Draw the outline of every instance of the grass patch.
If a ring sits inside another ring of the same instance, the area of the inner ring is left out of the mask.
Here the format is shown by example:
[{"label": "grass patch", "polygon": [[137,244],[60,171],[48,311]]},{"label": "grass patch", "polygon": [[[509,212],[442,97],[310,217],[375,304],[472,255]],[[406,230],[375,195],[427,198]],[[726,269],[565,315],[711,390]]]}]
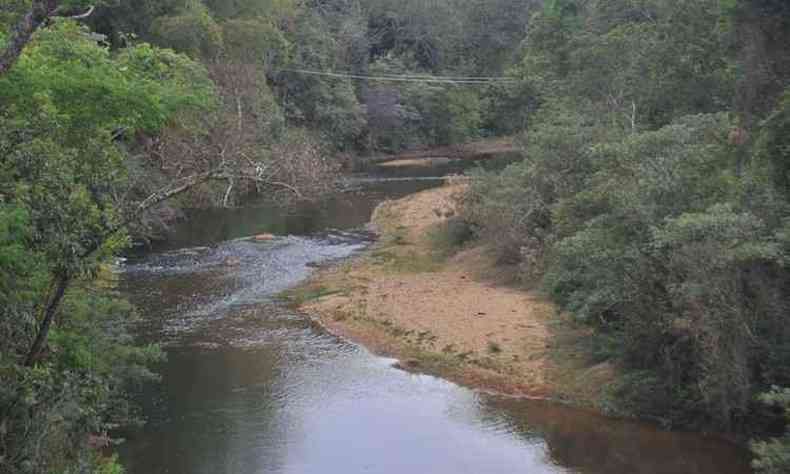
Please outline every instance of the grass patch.
[{"label": "grass patch", "polygon": [[446,353],[438,353],[430,351],[415,351],[412,356],[420,362],[421,370],[427,373],[441,375],[448,371],[456,371],[460,369],[462,365],[458,359],[450,354]]},{"label": "grass patch", "polygon": [[496,354],[503,352],[501,346],[497,343],[493,341],[488,341],[487,345],[487,349],[489,353]]},{"label": "grass patch", "polygon": [[478,367],[496,372],[505,372],[503,364],[489,357],[485,357],[481,357],[469,360],[469,364],[470,363]]},{"label": "grass patch", "polygon": [[405,226],[399,225],[393,231],[389,233],[388,238],[389,242],[394,245],[406,245],[410,243],[407,238],[409,229]]},{"label": "grass patch", "polygon": [[409,252],[405,255],[403,255],[393,260],[390,266],[393,271],[404,273],[422,273],[438,271],[441,267],[441,264],[431,255],[426,255],[416,252]]},{"label": "grass patch", "polygon": [[391,320],[387,319],[383,320],[364,315],[364,310],[362,310],[354,319],[359,322],[375,326],[388,335],[397,339],[407,339],[413,332],[402,327],[396,324]]},{"label": "grass patch", "polygon": [[451,217],[451,218],[435,224],[428,230],[427,235],[432,252],[438,257],[442,258],[446,258],[456,253],[460,250],[469,242],[473,240],[474,236],[472,229],[466,221],[459,217]]},{"label": "grass patch", "polygon": [[370,255],[375,264],[384,267],[384,269],[397,273],[422,273],[438,271],[441,267],[441,262],[436,259],[432,254],[426,254],[412,250],[397,249],[390,247],[384,247],[372,251]]},{"label": "grass patch", "polygon": [[342,289],[334,289],[323,286],[319,286],[315,287],[311,286],[299,287],[287,290],[280,295],[292,303],[298,306],[302,305],[310,301],[316,300],[328,296],[338,294],[344,294],[347,292]]},{"label": "grass patch", "polygon": [[548,326],[551,335],[550,342],[546,349],[546,354],[551,362],[549,377],[571,401],[582,405],[597,406],[601,403],[601,398],[604,388],[615,374],[604,364],[602,351],[597,346],[601,343],[592,336],[590,328],[575,322],[567,315],[555,315],[551,320]]},{"label": "grass patch", "polygon": [[459,359],[463,361],[464,361],[474,354],[474,352],[472,351],[467,351],[465,352],[459,353],[455,356]]}]

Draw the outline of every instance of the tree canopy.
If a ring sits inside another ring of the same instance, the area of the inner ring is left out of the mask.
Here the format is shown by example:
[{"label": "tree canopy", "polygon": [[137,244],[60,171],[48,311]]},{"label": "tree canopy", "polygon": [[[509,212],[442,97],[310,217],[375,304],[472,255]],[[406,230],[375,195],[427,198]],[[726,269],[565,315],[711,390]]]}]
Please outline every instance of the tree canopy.
[{"label": "tree canopy", "polygon": [[[790,328],[787,324],[790,166],[790,8],[784,0],[395,0],[6,0],[0,10],[0,376],[0,470],[13,473],[72,472],[79,465],[92,472],[118,472],[89,445],[90,437],[136,419],[125,395],[129,385],[154,376],[147,367],[161,356],[157,347],[134,347],[126,330],[135,311],[115,294],[108,266],[129,243],[162,236],[169,208],[234,205],[252,193],[311,200],[330,191],[343,154],[366,154],[457,143],[495,135],[516,135],[521,159],[499,172],[477,172],[462,200],[463,218],[504,263],[518,264],[525,281],[537,282],[573,319],[590,326],[596,357],[619,366],[624,376],[608,390],[606,405],[613,413],[646,417],[666,424],[762,436],[767,425],[784,422],[790,376]],[[755,442],[756,467],[770,474],[788,469],[786,437]]]}]

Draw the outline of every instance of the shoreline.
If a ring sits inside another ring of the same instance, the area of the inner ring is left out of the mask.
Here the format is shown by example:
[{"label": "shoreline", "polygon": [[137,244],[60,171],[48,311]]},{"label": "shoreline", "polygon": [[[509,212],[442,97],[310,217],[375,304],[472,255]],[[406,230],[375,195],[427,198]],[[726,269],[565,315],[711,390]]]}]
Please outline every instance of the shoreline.
[{"label": "shoreline", "polygon": [[398,151],[398,152],[363,156],[357,155],[349,155],[347,166],[353,169],[374,165],[387,167],[410,166],[431,166],[435,161],[482,159],[504,154],[518,152],[518,148],[514,144],[514,138],[510,136],[499,136],[454,145],[436,146]]},{"label": "shoreline", "polygon": [[599,403],[604,386],[616,377],[614,367],[606,363],[596,364],[583,340],[590,330],[574,326],[559,314],[555,306],[535,291],[517,287],[512,284],[514,269],[496,264],[483,247],[467,246],[447,249],[437,236],[455,212],[455,195],[463,190],[464,183],[452,181],[442,186],[379,204],[371,217],[371,225],[379,236],[378,241],[359,255],[343,262],[320,269],[304,283],[284,293],[294,306],[332,334],[362,345],[373,353],[398,359],[396,366],[404,370],[437,376],[481,392],[506,396],[551,401],[601,412]]}]

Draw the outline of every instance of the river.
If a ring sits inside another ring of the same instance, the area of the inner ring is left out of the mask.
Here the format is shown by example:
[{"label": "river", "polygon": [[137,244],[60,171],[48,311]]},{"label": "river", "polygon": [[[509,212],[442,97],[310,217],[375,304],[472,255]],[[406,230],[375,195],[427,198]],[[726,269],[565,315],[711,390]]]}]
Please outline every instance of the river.
[{"label": "river", "polygon": [[[670,433],[642,423],[605,418],[593,413],[546,402],[511,399],[479,393],[435,377],[405,372],[393,367],[395,361],[373,355],[364,348],[331,335],[276,298],[277,294],[308,277],[315,265],[331,263],[365,249],[373,238],[364,228],[376,203],[437,185],[436,179],[404,179],[457,170],[451,165],[444,169],[395,170],[359,176],[350,182],[355,190],[316,206],[304,206],[288,211],[258,202],[238,209],[193,212],[189,220],[177,226],[171,239],[130,257],[123,266],[121,290],[141,310],[143,321],[137,329],[139,340],[161,342],[168,356],[158,369],[162,382],[143,387],[137,397],[149,422],[144,428],[126,434],[128,439],[118,450],[130,474],[319,473],[443,474],[532,473],[629,474],[742,474],[750,472],[747,452],[726,442],[696,434]],[[260,242],[245,237],[265,232],[277,234],[275,241]]]}]

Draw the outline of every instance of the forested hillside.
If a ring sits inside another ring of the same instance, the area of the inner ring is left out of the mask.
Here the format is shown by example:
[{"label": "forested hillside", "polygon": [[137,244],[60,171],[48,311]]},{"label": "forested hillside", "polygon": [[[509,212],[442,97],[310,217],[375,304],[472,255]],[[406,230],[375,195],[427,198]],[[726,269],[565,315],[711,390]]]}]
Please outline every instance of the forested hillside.
[{"label": "forested hillside", "polygon": [[787,472],[790,437],[780,438],[790,407],[790,337],[787,257],[790,246],[790,4],[781,0],[79,0],[0,0],[0,472],[120,472],[119,466],[99,453],[112,429],[140,421],[126,397],[128,389],[153,376],[148,367],[161,357],[158,347],[133,347],[127,330],[135,311],[117,296],[109,263],[133,241],[159,236],[181,207],[233,206],[252,193],[287,199],[319,199],[330,191],[345,156],[450,144],[497,135],[516,135],[524,158],[501,172],[478,172],[462,202],[462,217],[504,263],[519,263],[525,283],[542,285],[571,317],[594,328],[596,357],[617,363],[624,375],[605,401],[613,413],[654,419],[668,426],[721,431],[768,441],[753,444],[764,472]]},{"label": "forested hillside", "polygon": [[[465,216],[495,248],[501,260],[520,263],[524,280],[540,284],[572,317],[593,327],[598,359],[617,361],[625,375],[610,391],[608,405],[614,413],[646,417],[674,427],[708,428],[745,433],[776,427],[782,412],[767,406],[787,406],[790,381],[790,334],[788,330],[788,150],[790,99],[790,4],[782,1],[557,1],[549,2],[531,19],[523,56],[513,69],[534,90],[536,107],[521,138],[525,159],[500,173],[480,174],[465,199]],[[786,472],[788,450],[777,443],[754,445],[764,472]]]}]

